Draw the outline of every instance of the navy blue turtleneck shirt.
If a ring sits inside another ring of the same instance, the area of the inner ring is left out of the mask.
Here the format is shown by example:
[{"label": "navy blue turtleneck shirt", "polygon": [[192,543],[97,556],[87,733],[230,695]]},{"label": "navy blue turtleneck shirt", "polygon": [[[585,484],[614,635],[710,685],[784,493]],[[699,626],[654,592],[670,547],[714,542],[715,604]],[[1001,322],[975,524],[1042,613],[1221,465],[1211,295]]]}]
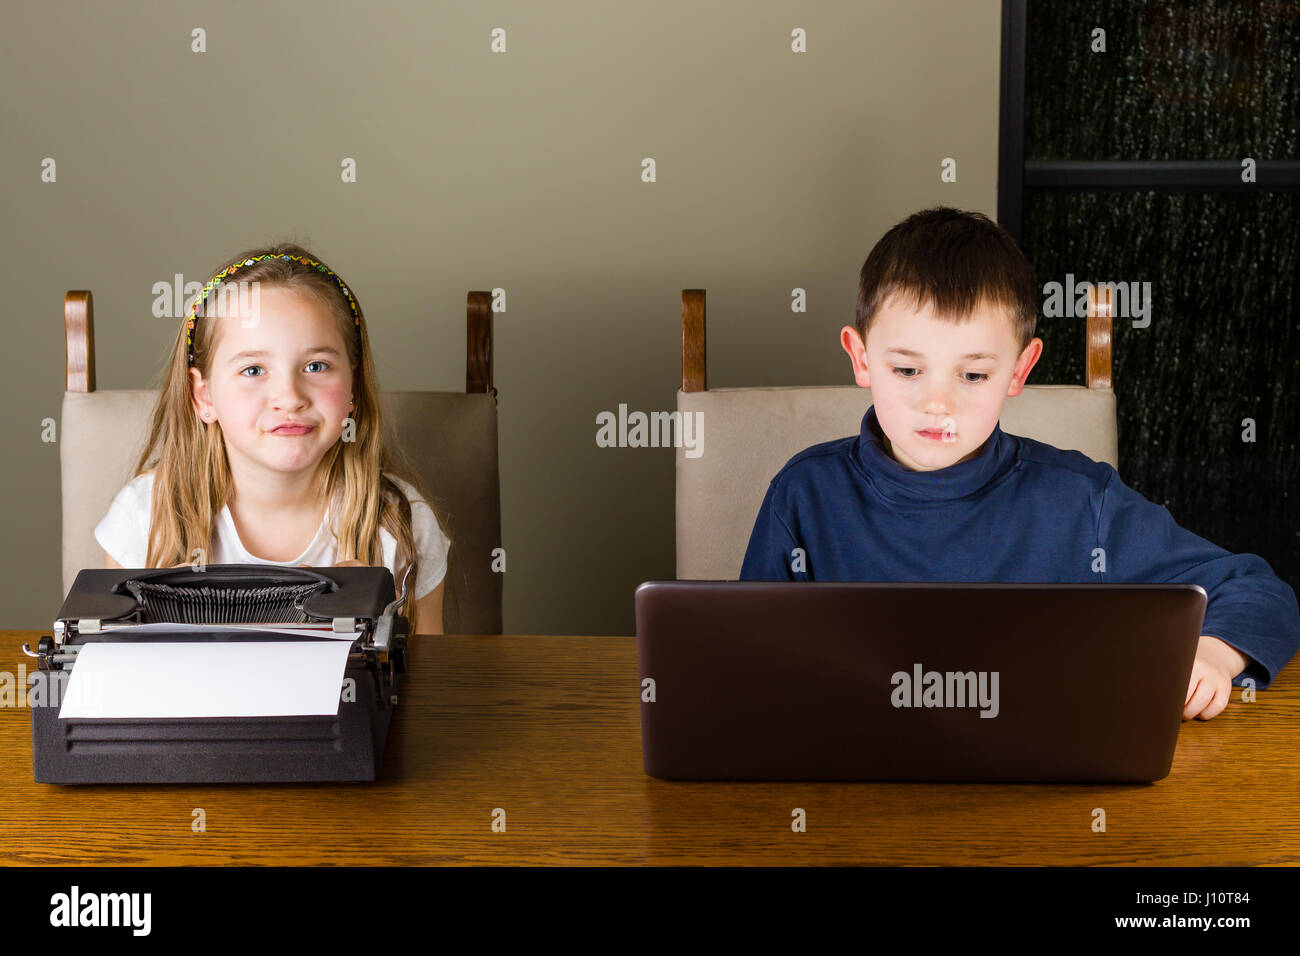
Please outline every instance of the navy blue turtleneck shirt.
[{"label": "navy blue turtleneck shirt", "polygon": [[[794,456],[771,481],[751,535],[740,576],[742,580],[956,582],[1194,583],[1205,589],[1209,598],[1201,633],[1220,638],[1251,659],[1234,684],[1250,677],[1265,688],[1300,647],[1300,615],[1295,594],[1258,555],[1231,553],[1177,525],[1167,509],[1149,501],[1123,483],[1114,468],[1075,451],[1004,433],[998,425],[974,458],[934,471],[911,471],[888,455],[873,405],[864,417],[860,435],[815,445]],[[796,547],[804,550],[799,571],[791,570]]]}]

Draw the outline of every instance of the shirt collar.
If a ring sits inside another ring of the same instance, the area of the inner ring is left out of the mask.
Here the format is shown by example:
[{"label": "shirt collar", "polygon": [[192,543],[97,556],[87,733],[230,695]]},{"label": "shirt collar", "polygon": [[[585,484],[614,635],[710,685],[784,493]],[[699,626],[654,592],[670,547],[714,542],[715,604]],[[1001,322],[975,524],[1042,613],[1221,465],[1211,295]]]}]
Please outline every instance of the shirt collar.
[{"label": "shirt collar", "polygon": [[1016,449],[1014,439],[1003,432],[998,424],[975,456],[971,459],[932,471],[912,471],[892,458],[884,446],[884,436],[873,404],[864,416],[857,446],[857,460],[883,496],[892,499],[928,500],[954,500],[975,493],[1014,465]]}]

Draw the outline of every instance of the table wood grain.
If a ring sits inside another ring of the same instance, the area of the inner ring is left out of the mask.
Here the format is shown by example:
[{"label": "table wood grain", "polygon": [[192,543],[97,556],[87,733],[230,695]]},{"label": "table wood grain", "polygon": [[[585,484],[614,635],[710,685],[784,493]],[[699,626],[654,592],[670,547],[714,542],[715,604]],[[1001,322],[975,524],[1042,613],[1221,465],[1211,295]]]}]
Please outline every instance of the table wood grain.
[{"label": "table wood grain", "polygon": [[[1043,785],[896,783],[691,783],[658,781],[642,770],[635,640],[625,637],[509,636],[416,636],[379,781],[367,784],[56,786],[33,781],[30,714],[25,706],[0,706],[0,861],[8,865],[739,864],[778,865],[1291,865],[1300,864],[1300,686],[1295,664],[1252,703],[1242,703],[1238,689],[1224,713],[1212,720],[1183,722],[1171,775],[1152,785]],[[12,675],[35,662],[19,650],[41,632],[0,631],[0,668]],[[793,808],[806,811],[807,832],[791,830]],[[1093,810],[1105,809],[1107,832],[1092,832]],[[206,814],[206,832],[192,832],[194,809]],[[505,832],[493,832],[493,812],[505,812]],[[1138,692],[1118,683],[1111,693]]]}]

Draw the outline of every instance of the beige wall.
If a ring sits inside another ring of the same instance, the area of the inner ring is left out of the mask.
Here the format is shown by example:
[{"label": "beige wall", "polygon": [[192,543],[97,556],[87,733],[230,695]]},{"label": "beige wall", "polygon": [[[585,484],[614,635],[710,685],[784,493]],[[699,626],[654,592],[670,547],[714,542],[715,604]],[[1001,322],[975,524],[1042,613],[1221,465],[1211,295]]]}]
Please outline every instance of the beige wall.
[{"label": "beige wall", "polygon": [[[306,239],[360,294],[384,389],[463,389],[465,292],[504,287],[509,309],[496,324],[507,632],[630,635],[635,584],[674,575],[672,450],[596,448],[598,411],[673,409],[679,378],[680,289],[708,289],[710,386],[851,383],[836,334],[852,318],[858,267],[880,233],[909,212],[939,202],[996,214],[999,0],[824,0],[815,4],[735,2],[351,3],[68,3],[13,5],[0,58],[3,131],[5,354],[0,582],[4,629],[48,627],[61,602],[58,446],[41,442],[41,419],[58,416],[63,386],[62,296],[71,287],[95,292],[99,388],[152,388],[177,320],[152,317],[153,284],[180,273],[200,280],[227,255],[272,238]],[[807,289],[808,313],[790,312],[790,289]],[[506,28],[508,53],[489,52],[492,28]],[[957,158],[957,183],[940,183],[939,162]],[[341,183],[342,158],[357,159],[358,183]],[[790,31],[806,29],[808,53],[790,52]],[[190,52],[192,28],[207,30],[207,53]],[[640,182],[641,159],[655,158],[658,182]],[[57,183],[40,182],[43,158],[57,160]]]}]

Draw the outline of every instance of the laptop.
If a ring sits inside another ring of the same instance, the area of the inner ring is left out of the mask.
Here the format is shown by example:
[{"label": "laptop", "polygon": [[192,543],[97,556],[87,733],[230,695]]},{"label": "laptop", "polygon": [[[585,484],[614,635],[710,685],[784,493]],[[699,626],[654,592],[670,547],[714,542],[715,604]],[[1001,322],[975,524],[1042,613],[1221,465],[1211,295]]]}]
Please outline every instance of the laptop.
[{"label": "laptop", "polygon": [[637,588],[635,599],[644,770],[651,776],[677,780],[828,781],[1151,782],[1169,775],[1208,595],[1195,584],[902,583],[650,581]]}]

